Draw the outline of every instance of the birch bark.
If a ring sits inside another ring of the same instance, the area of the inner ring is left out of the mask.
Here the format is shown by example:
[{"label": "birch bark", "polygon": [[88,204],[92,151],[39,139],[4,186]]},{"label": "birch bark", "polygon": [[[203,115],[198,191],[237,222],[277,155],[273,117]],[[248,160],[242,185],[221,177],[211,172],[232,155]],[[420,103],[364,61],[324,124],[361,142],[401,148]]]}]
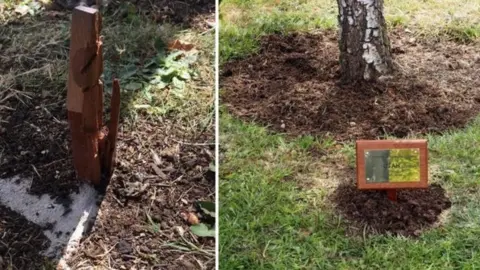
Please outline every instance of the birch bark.
[{"label": "birch bark", "polygon": [[340,27],[340,59],[342,78],[343,82],[349,82],[363,80],[370,81],[374,81],[379,77],[387,74],[391,72],[393,68],[393,64],[390,49],[390,43],[387,34],[385,19],[383,15],[383,0],[337,0],[339,10],[339,14],[338,18]]}]

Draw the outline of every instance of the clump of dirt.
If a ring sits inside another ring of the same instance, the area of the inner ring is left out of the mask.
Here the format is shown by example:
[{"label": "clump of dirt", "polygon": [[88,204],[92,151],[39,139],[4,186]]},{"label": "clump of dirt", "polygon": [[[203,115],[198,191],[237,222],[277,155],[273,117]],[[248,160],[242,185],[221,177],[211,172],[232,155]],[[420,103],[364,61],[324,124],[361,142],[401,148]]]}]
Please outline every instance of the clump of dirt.
[{"label": "clump of dirt", "polygon": [[44,267],[48,261],[48,259],[39,254],[39,250],[46,249],[48,246],[50,241],[43,233],[43,228],[27,220],[22,216],[6,207],[0,205],[0,215],[1,219],[0,224],[0,269],[44,269]]},{"label": "clump of dirt", "polygon": [[368,232],[381,234],[390,233],[395,235],[412,236],[418,236],[422,230],[432,225],[437,221],[440,214],[451,206],[450,200],[446,197],[444,189],[440,185],[432,184],[428,189],[402,190],[398,190],[398,197],[396,202],[390,201],[387,197],[385,191],[366,191],[357,189],[354,185],[340,185],[333,194],[332,197],[337,209],[354,226],[362,232],[365,225],[367,226]]},{"label": "clump of dirt", "polygon": [[446,42],[441,45],[412,41],[408,33],[397,30],[391,33],[392,49],[397,66],[397,72],[391,77],[386,77],[375,83],[362,82],[352,85],[340,85],[338,42],[336,32],[324,32],[319,34],[297,33],[284,36],[272,35],[262,38],[260,52],[242,60],[237,60],[226,63],[223,67],[221,76],[222,102],[232,113],[246,120],[254,120],[275,130],[295,135],[302,134],[320,134],[331,133],[337,140],[370,139],[392,135],[399,137],[429,132],[441,132],[445,130],[463,126],[480,111],[480,81],[471,78],[480,71],[480,50],[474,46],[463,45]]}]

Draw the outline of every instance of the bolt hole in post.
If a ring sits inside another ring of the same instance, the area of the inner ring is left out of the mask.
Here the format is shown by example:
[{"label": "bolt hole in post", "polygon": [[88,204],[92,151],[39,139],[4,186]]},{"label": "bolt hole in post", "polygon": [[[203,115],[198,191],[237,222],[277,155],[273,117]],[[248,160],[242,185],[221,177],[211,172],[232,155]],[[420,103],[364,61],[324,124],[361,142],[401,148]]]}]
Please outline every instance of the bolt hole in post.
[{"label": "bolt hole in post", "polygon": [[428,153],[426,140],[360,140],[356,143],[357,165],[357,187],[361,190],[385,190],[386,196],[390,201],[396,202],[398,198],[397,194],[399,189],[428,188]]}]

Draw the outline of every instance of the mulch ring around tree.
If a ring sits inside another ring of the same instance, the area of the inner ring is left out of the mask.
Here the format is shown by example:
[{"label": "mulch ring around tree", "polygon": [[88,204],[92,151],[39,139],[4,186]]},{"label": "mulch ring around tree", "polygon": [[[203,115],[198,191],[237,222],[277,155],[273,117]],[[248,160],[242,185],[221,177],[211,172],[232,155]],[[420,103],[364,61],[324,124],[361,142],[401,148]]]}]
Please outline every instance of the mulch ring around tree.
[{"label": "mulch ring around tree", "polygon": [[358,190],[354,185],[344,185],[339,186],[332,196],[336,209],[350,224],[350,228],[356,228],[357,231],[376,234],[382,234],[389,233],[394,235],[413,236],[418,236],[422,231],[438,222],[440,214],[451,206],[450,200],[446,197],[445,190],[440,186],[436,184],[432,184],[428,189],[406,190],[399,190],[397,201],[395,202],[388,200],[385,191]]},{"label": "mulch ring around tree", "polygon": [[398,137],[417,134],[441,132],[448,129],[465,126],[480,111],[480,81],[475,74],[480,74],[480,47],[473,45],[463,45],[447,41],[440,43],[416,41],[411,34],[398,30],[390,32],[393,56],[397,66],[397,72],[390,78],[386,77],[375,83],[358,83],[354,85],[340,85],[339,80],[339,54],[337,34],[333,32],[309,33],[295,33],[284,36],[272,35],[262,38],[259,52],[242,60],[234,60],[223,65],[221,73],[221,101],[231,113],[245,120],[253,120],[276,131],[294,135],[303,134],[330,134],[338,140],[369,139],[391,135]]}]

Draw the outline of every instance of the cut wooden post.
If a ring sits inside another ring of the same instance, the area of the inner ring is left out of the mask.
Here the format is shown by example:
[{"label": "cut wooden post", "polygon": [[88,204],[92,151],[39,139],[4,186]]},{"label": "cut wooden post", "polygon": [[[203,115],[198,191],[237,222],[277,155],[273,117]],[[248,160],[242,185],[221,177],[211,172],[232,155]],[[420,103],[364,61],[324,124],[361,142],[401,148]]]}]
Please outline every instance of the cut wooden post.
[{"label": "cut wooden post", "polygon": [[67,104],[68,116],[72,139],[72,148],[73,162],[78,177],[100,188],[106,188],[114,170],[115,154],[120,112],[120,88],[118,80],[114,79],[111,103],[111,120],[107,131],[102,131],[103,119],[103,84],[99,78],[103,70],[102,43],[100,38],[101,18],[98,10],[81,6],[75,9],[72,16],[69,75],[68,83]]},{"label": "cut wooden post", "polygon": [[97,9],[80,6],[73,11],[72,18],[70,46],[70,55],[67,101],[68,116],[72,139],[72,149],[73,161],[78,177],[94,184],[100,184],[101,178],[101,159],[99,151],[99,139],[101,136],[100,131],[103,119],[102,118],[103,106],[102,102],[103,98],[103,86],[99,79],[103,70],[102,47],[100,38],[101,22],[101,18]]}]

